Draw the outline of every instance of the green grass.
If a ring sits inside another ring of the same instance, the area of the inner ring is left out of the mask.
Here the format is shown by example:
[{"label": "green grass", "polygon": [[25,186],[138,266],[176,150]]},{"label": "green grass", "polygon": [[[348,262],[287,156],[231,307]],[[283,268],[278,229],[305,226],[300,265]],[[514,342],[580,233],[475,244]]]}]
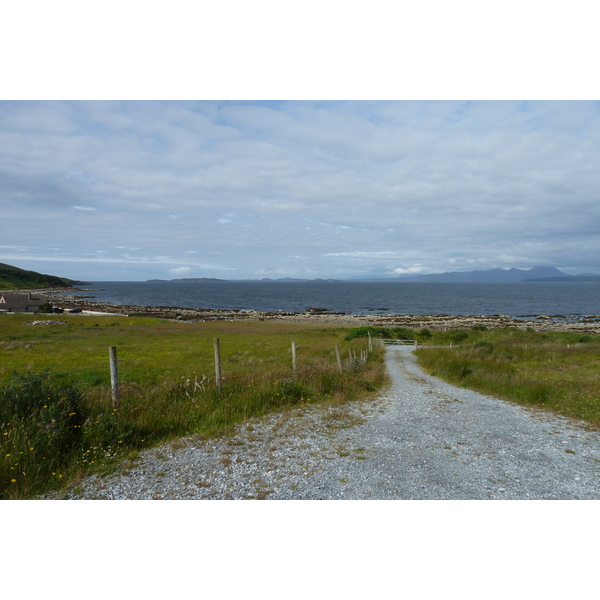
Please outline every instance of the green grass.
[{"label": "green grass", "polygon": [[30,289],[34,289],[54,287],[63,287],[72,285],[77,282],[69,279],[21,269],[4,263],[0,263],[0,290]]},{"label": "green grass", "polygon": [[[194,434],[202,438],[226,434],[232,426],[249,418],[317,402],[337,405],[356,398],[363,398],[380,388],[386,379],[382,350],[373,351],[366,363],[346,360],[344,373],[339,372],[335,355],[336,343],[346,357],[351,347],[357,351],[366,347],[366,340],[344,340],[347,330],[276,322],[213,321],[201,323],[186,323],[145,318],[64,315],[49,317],[4,314],[0,321],[0,498],[27,498],[78,480],[83,475],[112,468],[116,462],[146,447],[174,438]],[[108,347],[117,346],[120,386],[120,410],[112,409]],[[223,384],[221,394],[215,387],[213,338],[220,338]],[[67,321],[67,325],[30,325],[25,322],[36,319]],[[291,342],[297,343],[298,375],[293,377]]]},{"label": "green grass", "polygon": [[539,332],[508,328],[488,331],[477,329],[434,333],[429,342],[432,346],[446,344],[446,347],[429,348],[423,345],[416,351],[420,364],[433,374],[458,385],[585,421],[595,428],[600,428],[600,336],[569,332]]}]

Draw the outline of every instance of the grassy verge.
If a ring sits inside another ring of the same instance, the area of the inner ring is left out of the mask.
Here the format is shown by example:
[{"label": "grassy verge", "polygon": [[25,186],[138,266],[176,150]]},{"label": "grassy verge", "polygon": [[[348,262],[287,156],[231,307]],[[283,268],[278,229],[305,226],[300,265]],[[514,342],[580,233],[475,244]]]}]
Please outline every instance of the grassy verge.
[{"label": "grassy verge", "polygon": [[434,347],[421,346],[417,351],[418,360],[429,372],[454,384],[501,397],[526,405],[535,406],[566,416],[585,421],[595,428],[600,428],[600,337],[568,332],[543,333],[531,330],[503,329],[487,331],[481,328],[435,333],[430,337],[429,344]]},{"label": "grassy verge", "polygon": [[[141,449],[175,437],[194,434],[204,438],[228,433],[232,426],[246,419],[291,407],[319,403],[339,404],[375,392],[386,380],[382,350],[374,350],[366,362],[345,360],[344,371],[339,373],[334,349],[337,343],[345,357],[349,351],[367,348],[365,339],[346,340],[346,329],[270,322],[229,322],[183,323],[144,318],[69,316],[51,317],[66,324],[30,325],[31,316],[0,316],[0,499],[26,498],[71,482],[89,473],[110,469],[119,459],[131,457]],[[108,347],[117,345],[121,394],[119,410],[114,410],[111,402]],[[213,337],[220,337],[223,386],[220,394],[215,387]],[[298,374],[294,377],[291,359],[291,342],[295,340],[298,350]]]}]

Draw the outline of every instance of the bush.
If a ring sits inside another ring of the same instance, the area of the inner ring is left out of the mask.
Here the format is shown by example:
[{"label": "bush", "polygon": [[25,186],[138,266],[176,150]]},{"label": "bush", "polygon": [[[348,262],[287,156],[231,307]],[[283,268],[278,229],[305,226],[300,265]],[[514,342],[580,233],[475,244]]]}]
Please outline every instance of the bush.
[{"label": "bush", "polygon": [[485,352],[489,354],[493,352],[494,348],[493,344],[491,342],[485,341],[481,341],[474,344],[474,348]]},{"label": "bush", "polygon": [[452,332],[449,336],[450,340],[458,343],[468,338],[468,334],[467,332],[462,330]]},{"label": "bush", "polygon": [[414,331],[408,328],[400,327],[395,327],[392,331],[394,337],[398,339],[403,339],[412,340],[416,337]]},{"label": "bush", "polygon": [[53,306],[50,302],[46,301],[45,301],[38,307],[38,311],[36,312],[43,313],[53,313],[54,311]]}]

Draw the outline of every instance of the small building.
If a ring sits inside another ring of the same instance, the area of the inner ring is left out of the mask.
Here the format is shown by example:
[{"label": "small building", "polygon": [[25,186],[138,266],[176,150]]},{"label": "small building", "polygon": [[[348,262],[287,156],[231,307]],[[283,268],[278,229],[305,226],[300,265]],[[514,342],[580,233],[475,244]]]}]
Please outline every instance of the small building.
[{"label": "small building", "polygon": [[46,298],[40,295],[29,292],[0,292],[0,312],[37,312],[39,308],[46,300]]}]

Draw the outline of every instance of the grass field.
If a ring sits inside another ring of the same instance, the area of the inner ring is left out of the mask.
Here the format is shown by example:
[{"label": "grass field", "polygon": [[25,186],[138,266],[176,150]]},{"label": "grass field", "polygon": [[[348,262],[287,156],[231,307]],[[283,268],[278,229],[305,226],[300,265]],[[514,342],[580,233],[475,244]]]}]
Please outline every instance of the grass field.
[{"label": "grass field", "polygon": [[[58,316],[0,315],[0,498],[27,498],[76,480],[92,472],[109,472],[119,460],[134,457],[139,450],[179,436],[194,435],[203,438],[227,434],[234,424],[275,411],[318,403],[337,405],[375,393],[386,381],[382,349],[373,350],[366,362],[348,358],[351,348],[358,354],[369,345],[366,335],[418,339],[418,361],[431,373],[458,385],[586,421],[593,428],[600,428],[600,337],[575,333],[546,333],[512,328],[488,330],[482,327],[442,332],[423,330],[328,327],[281,322],[235,321],[180,322],[138,317],[62,315]],[[120,404],[117,410],[112,406],[108,347],[117,346],[120,387]],[[220,393],[215,386],[214,340],[220,339],[223,385]],[[297,342],[298,376],[292,370],[291,341]],[[334,346],[338,345],[344,358],[344,371],[339,372]],[[26,322],[38,319],[68,322],[54,325],[31,325]]]},{"label": "grass field", "polygon": [[569,332],[540,332],[508,328],[489,331],[478,329],[434,333],[427,342],[431,347],[421,346],[417,353],[420,364],[431,373],[457,385],[512,400],[521,404],[539,407],[566,416],[582,420],[595,428],[600,428],[600,336]]},{"label": "grass field", "polygon": [[[170,438],[193,434],[202,437],[225,434],[233,425],[246,419],[294,406],[322,403],[339,404],[375,392],[386,380],[382,350],[373,351],[366,362],[348,359],[351,347],[359,353],[368,346],[365,338],[346,340],[346,329],[272,322],[214,321],[190,323],[147,318],[64,315],[57,316],[1,315],[0,326],[0,498],[27,498],[79,478],[88,473],[109,468],[119,459]],[[108,347],[116,345],[121,396],[118,411],[112,406]],[[223,384],[220,393],[215,386],[214,341],[217,336],[220,341]],[[292,340],[296,343],[298,364],[297,377],[292,370]],[[339,371],[334,346],[338,345],[344,358],[344,372]],[[68,321],[64,324],[44,325],[26,324],[34,320]]]}]

